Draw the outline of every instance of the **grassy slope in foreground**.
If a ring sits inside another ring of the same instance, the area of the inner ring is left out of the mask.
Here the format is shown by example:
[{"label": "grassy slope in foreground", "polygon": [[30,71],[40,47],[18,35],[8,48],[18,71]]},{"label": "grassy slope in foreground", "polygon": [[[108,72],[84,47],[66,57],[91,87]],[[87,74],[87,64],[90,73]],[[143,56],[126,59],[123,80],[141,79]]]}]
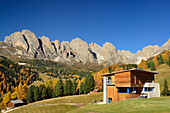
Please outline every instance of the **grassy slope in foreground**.
[{"label": "grassy slope in foreground", "polygon": [[70,105],[42,105],[40,106],[32,106],[22,107],[16,110],[9,112],[12,113],[63,113],[67,112],[76,108],[76,106]]},{"label": "grassy slope in foreground", "polygon": [[163,97],[157,98],[159,97],[154,97],[156,98],[142,99],[138,99],[128,100],[116,102],[110,104],[100,105],[89,105],[78,108],[69,112],[70,113],[112,113],[114,112],[119,113],[126,112],[133,113],[131,112],[138,113],[169,113],[170,111],[170,99],[168,96],[167,98]]},{"label": "grassy slope in foreground", "polygon": [[63,105],[66,103],[75,103],[79,104],[86,103],[90,103],[95,100],[102,100],[103,96],[103,93],[101,92],[97,93],[88,95],[78,95],[62,97],[55,98],[49,99],[44,100],[35,102],[21,107],[18,109],[12,111],[9,113],[64,113],[77,108],[76,106],[72,105]]},{"label": "grassy slope in foreground", "polygon": [[157,73],[155,78],[157,83],[160,83],[160,89],[162,92],[163,88],[163,85],[165,77],[168,83],[169,89],[170,87],[170,67],[165,64],[161,64],[163,65],[159,65],[156,71],[156,72],[160,72],[158,75]]}]

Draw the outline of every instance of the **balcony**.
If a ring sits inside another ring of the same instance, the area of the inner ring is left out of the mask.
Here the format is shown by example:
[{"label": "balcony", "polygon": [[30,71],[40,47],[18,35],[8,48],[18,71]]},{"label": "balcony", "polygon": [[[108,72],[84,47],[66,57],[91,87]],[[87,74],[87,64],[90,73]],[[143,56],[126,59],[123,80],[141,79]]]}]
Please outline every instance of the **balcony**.
[{"label": "balcony", "polygon": [[115,85],[115,81],[107,80],[107,85]]}]

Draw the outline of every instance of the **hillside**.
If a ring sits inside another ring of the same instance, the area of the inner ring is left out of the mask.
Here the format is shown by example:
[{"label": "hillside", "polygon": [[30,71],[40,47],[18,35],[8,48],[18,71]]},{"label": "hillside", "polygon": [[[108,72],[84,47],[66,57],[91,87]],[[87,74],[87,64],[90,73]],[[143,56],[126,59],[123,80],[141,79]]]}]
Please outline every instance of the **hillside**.
[{"label": "hillside", "polygon": [[77,108],[78,107],[86,105],[91,102],[97,100],[102,100],[103,96],[103,95],[101,92],[99,93],[88,95],[78,95],[63,97],[61,97],[49,99],[44,100],[35,102],[21,107],[18,109],[12,111],[9,113],[28,113],[26,112],[33,113],[51,113],[49,112],[58,113],[64,113]]},{"label": "hillside", "polygon": [[[95,100],[101,100],[102,98],[102,93],[96,93],[98,94],[84,95],[78,95],[65,97],[50,99],[40,101],[23,106],[15,110],[13,110],[9,113],[43,113],[41,112],[46,113],[52,112],[55,113],[67,113],[65,112],[72,113],[88,113],[92,112],[96,113],[100,113],[125,112],[137,112],[141,113],[145,112],[160,113],[164,113],[170,111],[170,105],[169,107],[170,102],[170,98],[160,97],[162,98],[156,98],[142,99],[138,99],[128,100],[116,102],[109,104],[101,105],[93,104],[91,102]],[[90,103],[92,104],[87,105],[88,103]]]},{"label": "hillside", "polygon": [[120,113],[124,112],[129,113],[168,113],[170,110],[170,98],[160,97],[162,98],[156,98],[142,99],[138,99],[128,100],[116,102],[110,104],[100,105],[89,105],[78,108],[69,112],[70,113],[115,113]]},{"label": "hillside", "polygon": [[39,76],[37,72],[37,71],[34,70],[30,68],[23,66],[22,66],[17,63],[13,62],[5,57],[1,56],[0,57],[0,92],[3,97],[3,93],[4,94],[9,91],[14,91],[14,88],[20,84],[22,84],[23,86],[23,84],[27,85],[31,84],[35,81],[38,80]]},{"label": "hillside", "polygon": [[159,83],[160,83],[160,88],[162,92],[163,88],[163,84],[165,79],[167,80],[169,88],[170,88],[170,67],[165,64],[161,64],[163,65],[159,65],[156,71],[157,72],[158,72],[160,73],[156,75],[156,82]]}]

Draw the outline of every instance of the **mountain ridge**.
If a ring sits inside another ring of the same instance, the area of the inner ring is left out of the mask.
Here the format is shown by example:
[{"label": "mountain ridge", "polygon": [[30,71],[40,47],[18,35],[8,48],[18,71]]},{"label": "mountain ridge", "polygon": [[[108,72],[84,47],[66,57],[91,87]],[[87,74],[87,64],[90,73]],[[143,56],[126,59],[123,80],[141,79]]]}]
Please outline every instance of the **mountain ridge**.
[{"label": "mountain ridge", "polygon": [[95,63],[106,66],[118,63],[134,64],[138,64],[143,59],[147,59],[168,49],[170,49],[170,39],[164,44],[160,47],[157,45],[149,45],[145,47],[144,47],[141,52],[140,50],[135,53],[131,53],[128,49],[127,51],[123,50],[117,50],[115,46],[111,43],[106,41],[103,45],[103,47],[93,42],[89,44],[81,39],[80,38],[76,38],[69,42],[67,41],[63,41],[61,42],[57,40],[51,41],[48,37],[44,36],[37,38],[35,34],[29,30],[23,30],[20,32],[15,32],[10,35],[11,36],[6,36],[4,42],[8,44],[12,47],[20,47],[23,49],[17,49],[15,53],[14,51],[12,54],[23,56],[27,56],[28,58],[49,59],[53,60],[58,62],[58,61],[71,64],[74,63],[71,61],[75,61],[84,64],[88,62]]}]

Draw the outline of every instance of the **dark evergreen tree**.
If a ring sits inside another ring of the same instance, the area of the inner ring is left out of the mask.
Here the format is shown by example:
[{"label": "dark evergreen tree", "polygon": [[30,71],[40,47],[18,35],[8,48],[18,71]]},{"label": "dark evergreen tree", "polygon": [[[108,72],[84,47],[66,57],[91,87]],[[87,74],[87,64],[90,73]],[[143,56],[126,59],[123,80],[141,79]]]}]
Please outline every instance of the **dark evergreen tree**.
[{"label": "dark evergreen tree", "polygon": [[93,90],[94,88],[95,82],[93,76],[91,74],[87,76],[85,80],[84,87],[84,93],[86,94]]},{"label": "dark evergreen tree", "polygon": [[111,66],[109,66],[109,73],[111,73]]},{"label": "dark evergreen tree", "polygon": [[55,92],[54,92],[56,97],[58,97],[59,95],[59,97],[64,95],[64,90],[63,83],[61,79],[59,79],[55,87]]},{"label": "dark evergreen tree", "polygon": [[151,64],[152,61],[148,62],[147,63],[147,67],[150,68]]},{"label": "dark evergreen tree", "polygon": [[73,84],[71,80],[69,78],[68,83],[68,95],[72,95],[73,93]]},{"label": "dark evergreen tree", "polygon": [[1,103],[3,99],[2,100],[1,92],[0,94],[0,103]]},{"label": "dark evergreen tree", "polygon": [[51,98],[52,96],[52,92],[49,86],[47,88],[47,98]]},{"label": "dark evergreen tree", "polygon": [[57,97],[55,95],[55,91],[52,90],[52,98]]},{"label": "dark evergreen tree", "polygon": [[76,84],[75,80],[73,80],[73,84],[72,93],[74,96],[76,93]]},{"label": "dark evergreen tree", "polygon": [[83,82],[81,82],[79,90],[79,95],[84,93],[84,89],[83,91],[84,87],[83,89],[84,85]]},{"label": "dark evergreen tree", "polygon": [[39,88],[40,100],[42,99],[42,91],[45,86],[46,85],[42,84],[39,86]]},{"label": "dark evergreen tree", "polygon": [[39,90],[38,86],[34,88],[34,100],[37,101],[41,99],[40,96]]},{"label": "dark evergreen tree", "polygon": [[164,81],[164,86],[163,84],[164,88],[162,94],[165,96],[167,96],[168,92],[169,94],[168,88],[168,84],[166,78]]},{"label": "dark evergreen tree", "polygon": [[72,95],[73,93],[73,85],[70,79],[65,81],[64,90],[64,94],[67,95]]},{"label": "dark evergreen tree", "polygon": [[42,91],[45,86],[43,85],[45,84],[41,84],[39,87],[39,91],[40,95],[42,95]]},{"label": "dark evergreen tree", "polygon": [[151,71],[157,70],[155,68],[155,65],[153,61],[151,61],[150,64]]},{"label": "dark evergreen tree", "polygon": [[169,63],[168,64],[170,68],[170,55],[169,57]]},{"label": "dark evergreen tree", "polygon": [[46,87],[43,87],[41,98],[44,99],[46,99],[47,95]]},{"label": "dark evergreen tree", "polygon": [[25,98],[28,103],[30,103],[34,101],[34,90],[35,86],[33,85],[31,85],[28,90],[26,96],[26,98]]},{"label": "dark evergreen tree", "polygon": [[162,57],[162,55],[160,55],[157,59],[157,60],[159,64],[159,65],[164,63],[164,61]]}]

